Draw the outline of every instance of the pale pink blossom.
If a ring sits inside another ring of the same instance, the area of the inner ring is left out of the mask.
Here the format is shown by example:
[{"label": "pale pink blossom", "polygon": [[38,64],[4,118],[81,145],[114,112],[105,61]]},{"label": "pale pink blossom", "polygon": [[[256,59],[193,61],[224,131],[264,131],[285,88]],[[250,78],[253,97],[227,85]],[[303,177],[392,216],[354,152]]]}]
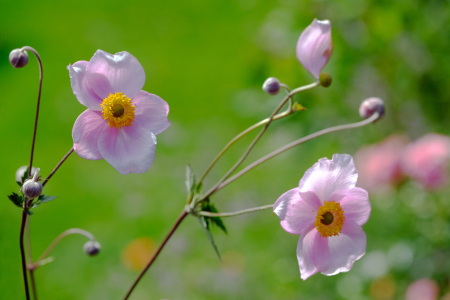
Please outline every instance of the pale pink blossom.
[{"label": "pale pink blossom", "polygon": [[401,160],[404,153],[403,152],[407,145],[408,141],[407,137],[400,135],[392,135],[381,142],[377,144],[363,147],[355,154],[355,164],[358,169],[359,177],[358,185],[370,191],[376,191],[382,188],[391,187],[399,183],[402,179]]},{"label": "pale pink blossom", "polygon": [[402,168],[405,173],[417,181],[427,189],[433,189],[441,187],[448,182],[448,164],[450,160],[450,138],[441,134],[430,133],[415,141],[408,145],[402,160]]},{"label": "pale pink blossom", "polygon": [[331,24],[329,20],[319,21],[321,20],[314,19],[312,23],[303,31],[299,38],[296,51],[297,57],[301,64],[318,80],[322,70],[329,60],[332,54],[333,46],[331,36]]},{"label": "pale pink blossom", "polygon": [[408,286],[405,297],[405,300],[434,300],[438,299],[439,288],[436,282],[430,279],[424,278],[414,282]]},{"label": "pale pink blossom", "polygon": [[274,204],[274,212],[279,216],[282,228],[292,234],[300,235],[297,247],[297,256],[300,269],[301,277],[304,280],[318,272],[327,275],[334,275],[341,272],[346,272],[351,269],[355,261],[359,259],[366,253],[366,236],[361,226],[367,222],[371,212],[371,207],[368,197],[368,193],[363,189],[355,187],[358,175],[351,156],[347,154],[334,154],[332,160],[323,158],[306,171],[297,188],[292,189],[283,194]]},{"label": "pale pink blossom", "polygon": [[135,173],[142,173],[148,170],[154,162],[156,146],[156,136],[170,126],[167,116],[169,112],[169,106],[164,100],[157,96],[142,90],[145,80],[145,73],[141,65],[136,58],[127,52],[120,52],[113,55],[98,49],[90,61],[80,61],[68,66],[72,89],[79,102],[88,108],[77,119],[73,128],[72,134],[75,152],[82,158],[93,160],[104,159],[122,174]]}]

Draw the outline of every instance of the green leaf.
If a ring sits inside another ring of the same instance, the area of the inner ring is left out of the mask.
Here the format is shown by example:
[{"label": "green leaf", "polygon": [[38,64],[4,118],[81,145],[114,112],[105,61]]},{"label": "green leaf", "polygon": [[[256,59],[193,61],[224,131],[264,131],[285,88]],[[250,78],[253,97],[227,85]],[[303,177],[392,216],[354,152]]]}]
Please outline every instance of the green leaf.
[{"label": "green leaf", "polygon": [[21,208],[23,208],[23,206],[24,198],[20,195],[17,194],[13,192],[12,194],[7,197],[17,206]]},{"label": "green leaf", "polygon": [[199,220],[201,224],[203,229],[204,229],[208,239],[210,242],[213,248],[219,259],[220,261],[221,259],[221,257],[217,247],[211,234],[209,230],[209,227],[208,222],[205,217],[200,217]]},{"label": "green leaf", "polygon": [[195,175],[192,170],[189,164],[186,167],[186,181],[185,181],[188,194],[191,195],[195,194],[194,193],[195,187],[196,186]]},{"label": "green leaf", "polygon": [[[227,231],[225,226],[221,218],[219,217],[206,217],[207,216],[204,217],[209,229],[209,224],[210,222],[215,225],[217,226],[225,232],[226,235],[227,233]],[[214,204],[210,203],[209,200],[202,202],[202,211],[210,212],[214,213],[218,213],[218,211],[215,207]]]},{"label": "green leaf", "polygon": [[54,196],[49,196],[41,194],[40,196],[39,196],[37,201],[41,203],[45,203],[53,200],[58,197]]},{"label": "green leaf", "polygon": [[27,178],[28,180],[28,177],[29,171],[27,166],[26,172],[25,170],[24,174],[21,179],[22,181],[22,186],[23,184],[24,183]]},{"label": "green leaf", "polygon": [[20,186],[18,187],[22,187],[22,182],[16,181],[16,183]]},{"label": "green leaf", "polygon": [[[221,218],[219,217],[212,217],[210,218],[213,223],[225,232],[226,235],[227,233],[227,231],[225,226]],[[209,204],[210,211],[214,213],[218,213],[218,211],[213,204]]]}]

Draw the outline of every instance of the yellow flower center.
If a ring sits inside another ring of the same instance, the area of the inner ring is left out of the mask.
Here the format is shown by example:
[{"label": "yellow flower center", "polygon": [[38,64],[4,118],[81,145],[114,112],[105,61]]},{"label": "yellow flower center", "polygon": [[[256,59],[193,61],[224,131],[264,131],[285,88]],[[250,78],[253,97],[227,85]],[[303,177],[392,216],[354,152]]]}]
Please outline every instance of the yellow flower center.
[{"label": "yellow flower center", "polygon": [[106,98],[103,101],[100,105],[102,108],[102,117],[106,120],[110,127],[121,128],[125,126],[127,127],[132,125],[135,117],[135,107],[131,101],[131,99],[120,93],[111,94]]},{"label": "yellow flower center", "polygon": [[335,203],[334,201],[324,202],[324,205],[319,207],[314,225],[322,237],[326,237],[338,235],[341,231],[344,224],[345,219],[344,212],[341,207],[339,203]]}]

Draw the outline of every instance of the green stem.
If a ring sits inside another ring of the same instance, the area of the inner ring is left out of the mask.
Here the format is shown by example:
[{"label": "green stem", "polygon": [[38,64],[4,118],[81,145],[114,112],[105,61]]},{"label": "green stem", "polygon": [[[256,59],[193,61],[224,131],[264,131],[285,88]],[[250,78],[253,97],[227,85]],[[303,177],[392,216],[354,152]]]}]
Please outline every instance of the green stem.
[{"label": "green stem", "polygon": [[258,211],[269,209],[273,209],[273,204],[269,205],[267,205],[253,208],[247,209],[229,213],[215,213],[203,211],[198,212],[197,214],[200,215],[210,217],[228,217],[240,215]]},{"label": "green stem", "polygon": [[249,154],[255,145],[259,140],[274,119],[275,116],[278,112],[289,99],[294,95],[300,92],[319,86],[321,84],[318,82],[316,82],[305,86],[299,87],[291,91],[283,100],[273,112],[269,118],[269,119],[265,126],[255,138],[247,149],[243,155],[229,171],[220,179],[218,183],[207,192],[203,198],[206,198],[212,195],[225,180],[236,170]]},{"label": "green stem", "polygon": [[[367,119],[360,122],[342,125],[337,126],[325,129],[302,138],[289,144],[284,146],[249,165],[219,185],[216,190],[217,191],[221,189],[247,172],[257,166],[273,157],[302,143],[325,134],[342,130],[351,129],[361,127],[369,124],[375,121],[380,117],[377,111],[371,117]],[[202,201],[208,197],[204,196],[200,201]]]}]

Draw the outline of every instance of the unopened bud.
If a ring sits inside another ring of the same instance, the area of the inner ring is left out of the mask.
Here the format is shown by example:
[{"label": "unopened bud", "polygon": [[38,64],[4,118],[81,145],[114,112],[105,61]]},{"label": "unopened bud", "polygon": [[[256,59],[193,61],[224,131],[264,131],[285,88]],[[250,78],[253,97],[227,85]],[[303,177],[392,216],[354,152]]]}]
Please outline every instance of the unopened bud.
[{"label": "unopened bud", "polygon": [[9,60],[11,64],[14,68],[21,68],[27,65],[28,61],[28,55],[26,51],[24,50],[19,49],[15,49],[11,51],[9,55]]},{"label": "unopened bud", "polygon": [[330,86],[332,82],[332,78],[330,74],[325,72],[322,72],[319,76],[319,81],[321,86],[325,87],[329,87]]},{"label": "unopened bud", "polygon": [[25,181],[22,187],[22,190],[24,194],[27,198],[31,200],[37,197],[41,194],[43,188],[41,182],[38,181],[38,178],[40,169],[38,168],[37,168],[32,179],[29,179]]},{"label": "unopened bud", "polygon": [[[15,176],[16,182],[18,182],[22,183],[22,179],[28,167],[28,165],[24,166],[21,166],[16,172]],[[32,173],[28,174],[32,176],[35,172],[36,169],[33,166],[31,172]]]},{"label": "unopened bud", "polygon": [[359,113],[362,118],[366,119],[370,117],[376,112],[378,112],[379,116],[379,118],[383,116],[385,112],[384,105],[384,101],[381,99],[377,97],[372,97],[363,101],[359,109]]},{"label": "unopened bud", "polygon": [[99,252],[101,248],[101,245],[96,241],[91,241],[93,240],[89,241],[83,246],[83,248],[84,252],[89,255],[92,256],[97,255]]},{"label": "unopened bud", "polygon": [[266,79],[262,87],[262,89],[266,92],[271,95],[275,95],[279,93],[280,87],[280,83],[278,79],[274,77],[270,77]]}]

